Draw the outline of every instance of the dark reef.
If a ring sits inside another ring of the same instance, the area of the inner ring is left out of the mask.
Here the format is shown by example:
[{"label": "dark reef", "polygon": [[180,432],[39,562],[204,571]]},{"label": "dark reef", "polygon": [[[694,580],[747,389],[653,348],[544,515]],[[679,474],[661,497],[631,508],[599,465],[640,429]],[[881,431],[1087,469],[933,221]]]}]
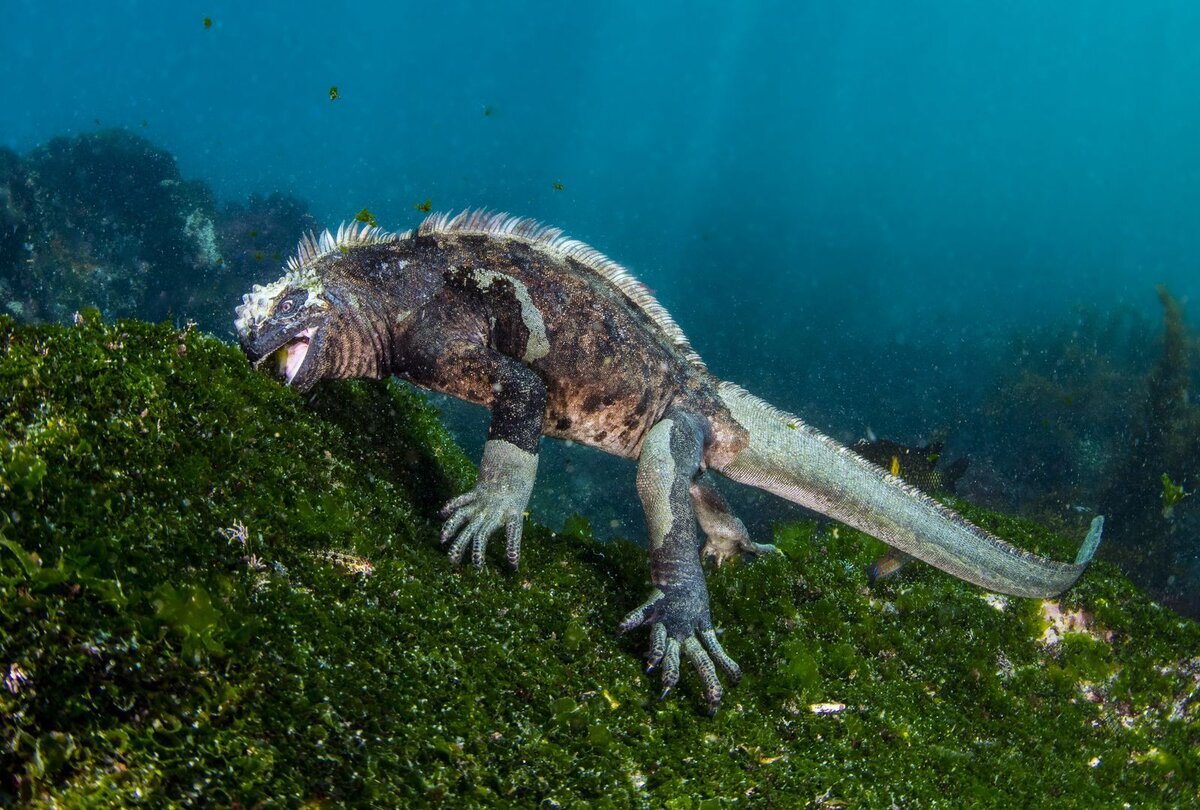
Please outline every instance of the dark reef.
[{"label": "dark reef", "polygon": [[[436,505],[470,484],[473,471],[419,395],[395,383],[324,385],[310,404],[249,368],[237,350],[195,330],[131,321],[104,324],[90,311],[74,326],[0,324],[0,772],[0,801],[40,806],[401,804],[720,807],[750,800],[772,806],[1010,805],[1014,806],[1189,805],[1200,796],[1200,626],[1153,605],[1109,564],[1100,563],[1061,601],[998,599],[923,566],[870,590],[861,570],[883,547],[855,531],[803,523],[779,529],[780,554],[713,572],[713,609],[727,647],[748,672],[715,720],[702,715],[693,677],[664,702],[642,670],[639,639],[614,639],[612,629],[645,588],[644,552],[632,544],[594,542],[582,518],[557,535],[531,524],[521,573],[453,571],[437,543]],[[1065,558],[1075,545],[1032,524],[955,504],[988,528],[1031,550]]]},{"label": "dark reef", "polygon": [[[1187,326],[1182,305],[1161,287],[1157,292],[1164,316],[1158,336],[1152,323],[1129,310],[1105,315],[1084,311],[1075,322],[1025,335],[1014,341],[1009,369],[983,409],[990,428],[986,461],[1004,482],[1008,507],[1033,515],[1050,515],[1079,510],[1106,514],[1106,539],[1099,556],[1116,562],[1153,596],[1186,615],[1200,617],[1200,499],[1190,497],[1200,486],[1200,405],[1189,393],[1200,389],[1200,353],[1196,336]],[[1181,488],[1177,501],[1166,503],[1168,483]]]},{"label": "dark reef", "polygon": [[5,313],[26,321],[67,321],[80,309],[93,305],[111,317],[192,319],[205,328],[225,335],[231,310],[257,271],[278,266],[303,232],[316,226],[304,203],[286,195],[252,196],[245,204],[230,203],[219,209],[205,183],[182,179],[173,156],[142,137],[123,130],[106,130],[70,138],[55,138],[22,158],[9,150],[0,150],[0,306]]}]

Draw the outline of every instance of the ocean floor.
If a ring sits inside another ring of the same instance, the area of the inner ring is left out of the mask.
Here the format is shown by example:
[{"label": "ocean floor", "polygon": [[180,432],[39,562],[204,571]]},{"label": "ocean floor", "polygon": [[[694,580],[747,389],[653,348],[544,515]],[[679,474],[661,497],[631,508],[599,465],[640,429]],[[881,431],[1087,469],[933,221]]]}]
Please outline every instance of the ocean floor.
[{"label": "ocean floor", "polygon": [[[781,553],[710,572],[713,610],[725,647],[746,671],[715,718],[706,717],[692,671],[666,700],[642,663],[645,634],[615,637],[616,623],[649,589],[644,552],[636,543],[595,541],[583,516],[556,534],[530,522],[520,572],[505,571],[497,547],[484,571],[453,569],[437,544],[437,507],[470,485],[474,471],[422,395],[395,382],[324,384],[309,401],[252,371],[237,349],[191,327],[104,320],[87,310],[70,325],[22,325],[0,318],[0,751],[0,802],[38,806],[407,804],[710,808],[755,801],[770,806],[1188,806],[1200,801],[1200,626],[1158,606],[1103,561],[1059,601],[1000,598],[921,565],[871,589],[863,572],[882,544],[844,527],[804,521],[775,528]],[[973,519],[1025,548],[1067,560],[1083,532],[1075,523],[1045,527],[955,503]]]}]

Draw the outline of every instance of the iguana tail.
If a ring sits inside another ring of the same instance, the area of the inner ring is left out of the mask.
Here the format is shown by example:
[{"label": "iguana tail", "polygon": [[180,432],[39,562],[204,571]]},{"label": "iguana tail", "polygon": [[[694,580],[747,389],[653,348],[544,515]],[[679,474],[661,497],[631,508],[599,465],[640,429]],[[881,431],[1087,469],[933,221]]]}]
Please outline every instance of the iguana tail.
[{"label": "iguana tail", "polygon": [[1052,597],[1068,589],[1084,571],[1100,540],[1104,518],[1096,517],[1073,565],[1062,563],[1023,551],[965,520],[962,516],[792,416],[782,412],[731,383],[721,383],[719,392],[735,419],[750,432],[750,445],[717,472],[735,480],[767,491],[870,534],[889,545],[957,577],[994,591],[1025,597]]}]

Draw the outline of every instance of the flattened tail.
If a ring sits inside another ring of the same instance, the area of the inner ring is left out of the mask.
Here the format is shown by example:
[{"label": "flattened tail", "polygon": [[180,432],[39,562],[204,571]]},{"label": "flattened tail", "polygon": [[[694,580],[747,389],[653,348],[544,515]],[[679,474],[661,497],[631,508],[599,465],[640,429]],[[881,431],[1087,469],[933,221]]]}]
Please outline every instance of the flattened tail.
[{"label": "flattened tail", "polygon": [[1076,556],[1075,565],[1084,568],[1089,564],[1100,544],[1104,523],[1104,516],[1098,514],[1092,521],[1087,535]]},{"label": "flattened tail", "polygon": [[1027,597],[1052,597],[1070,588],[1087,567],[1101,539],[1103,517],[1095,518],[1073,564],[1060,562],[1025,552],[971,523],[961,515],[802,422],[729,383],[722,383],[718,391],[733,416],[750,433],[750,445],[718,471],[727,477],[767,491],[874,536],[900,552],[922,560],[954,576],[993,591]]}]

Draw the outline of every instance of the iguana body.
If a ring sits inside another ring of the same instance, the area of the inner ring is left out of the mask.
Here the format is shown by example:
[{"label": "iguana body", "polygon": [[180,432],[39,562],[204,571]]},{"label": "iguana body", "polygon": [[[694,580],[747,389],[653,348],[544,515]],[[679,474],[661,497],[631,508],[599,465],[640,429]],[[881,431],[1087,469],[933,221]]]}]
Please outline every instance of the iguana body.
[{"label": "iguana body", "polygon": [[519,560],[522,519],[535,479],[540,435],[568,439],[639,461],[636,484],[647,518],[653,594],[620,625],[623,631],[644,624],[651,627],[650,664],[662,664],[664,688],[676,685],[681,653],[699,669],[710,708],[716,709],[723,693],[713,662],[735,679],[739,668],[720,647],[711,623],[696,524],[708,535],[703,551],[718,558],[770,549],[753,543],[718,492],[700,477],[708,469],[766,490],[847,523],[948,572],[993,590],[1028,596],[1053,595],[1069,587],[1082,572],[1099,539],[1099,521],[1072,566],[1036,557],[1006,544],[801,422],[711,375],[665,310],[625,270],[590,247],[527,220],[466,211],[458,216],[432,215],[414,232],[397,235],[352,226],[304,240],[282,279],[245,296],[235,324],[245,351],[258,366],[275,357],[286,383],[305,391],[322,378],[394,376],[490,408],[492,419],[477,486],[446,505],[443,538],[456,562],[470,549],[473,562],[481,566],[489,536],[504,528],[510,564]]}]

